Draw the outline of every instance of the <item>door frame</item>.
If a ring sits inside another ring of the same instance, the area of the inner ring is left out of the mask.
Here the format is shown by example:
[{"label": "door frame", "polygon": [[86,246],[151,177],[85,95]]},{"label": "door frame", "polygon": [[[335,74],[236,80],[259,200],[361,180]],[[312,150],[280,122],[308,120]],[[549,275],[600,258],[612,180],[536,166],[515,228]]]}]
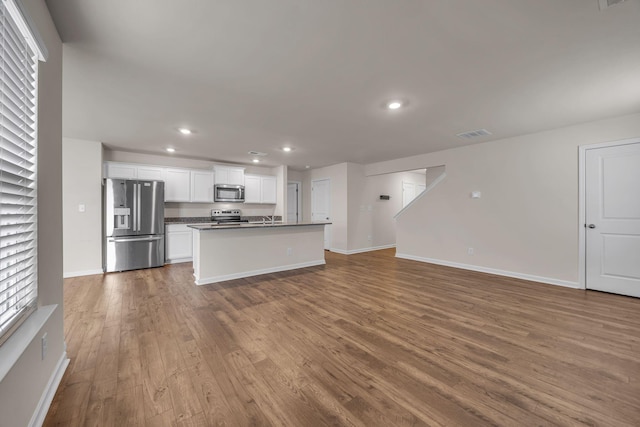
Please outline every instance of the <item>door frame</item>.
[{"label": "door frame", "polygon": [[578,270],[578,283],[579,289],[587,289],[586,280],[586,231],[585,227],[586,223],[586,154],[587,150],[604,148],[640,143],[640,137],[592,144],[579,145],[579,161],[578,168],[579,180],[578,185],[579,197],[578,202],[579,210],[578,233],[578,253],[579,259]]},{"label": "door frame", "polygon": [[[289,184],[296,184],[297,186],[297,204],[298,222],[301,222],[303,220],[302,203],[302,182],[300,181],[290,180],[292,181],[287,181],[287,188]],[[288,210],[288,206],[287,205],[285,210],[289,211]]]},{"label": "door frame", "polygon": [[[310,186],[311,198],[310,202],[311,207],[310,212],[310,218],[313,222],[314,208],[314,199],[313,190],[315,182],[324,181],[328,181],[329,199],[329,213],[330,221],[333,221],[333,216],[332,211],[333,211],[332,188],[331,177],[325,177],[323,178],[316,178],[311,180]],[[325,225],[325,236],[329,234],[328,248],[325,245],[325,250],[331,250],[333,243],[332,224],[329,225]]]}]

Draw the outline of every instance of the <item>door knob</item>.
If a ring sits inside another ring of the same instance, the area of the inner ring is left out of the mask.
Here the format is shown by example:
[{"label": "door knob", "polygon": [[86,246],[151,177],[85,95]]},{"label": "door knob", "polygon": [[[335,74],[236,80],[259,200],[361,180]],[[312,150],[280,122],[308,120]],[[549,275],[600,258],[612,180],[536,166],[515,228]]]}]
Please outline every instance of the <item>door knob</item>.
[{"label": "door knob", "polygon": [[590,224],[589,223],[588,228],[592,229],[596,228],[595,224]]}]

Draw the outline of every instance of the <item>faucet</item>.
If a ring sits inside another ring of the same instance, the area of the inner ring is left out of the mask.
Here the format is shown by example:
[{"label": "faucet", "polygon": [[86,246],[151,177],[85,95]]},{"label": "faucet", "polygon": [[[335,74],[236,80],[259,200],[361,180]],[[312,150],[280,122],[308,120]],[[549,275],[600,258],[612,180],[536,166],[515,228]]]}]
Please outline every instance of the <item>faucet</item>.
[{"label": "faucet", "polygon": [[275,216],[273,215],[270,216],[262,217],[263,225],[267,223],[266,222],[267,220],[271,221],[271,224],[274,224]]}]

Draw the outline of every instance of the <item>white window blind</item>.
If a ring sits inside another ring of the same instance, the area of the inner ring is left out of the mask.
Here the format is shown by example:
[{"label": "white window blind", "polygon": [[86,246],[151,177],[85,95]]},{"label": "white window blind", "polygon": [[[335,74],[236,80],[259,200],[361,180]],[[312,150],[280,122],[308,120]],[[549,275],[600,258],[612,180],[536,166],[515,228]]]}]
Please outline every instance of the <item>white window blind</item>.
[{"label": "white window blind", "polygon": [[0,6],[1,43],[0,48],[0,220],[0,344],[6,340],[11,332],[34,310],[37,302],[37,284],[36,239],[37,235],[36,200],[36,130],[37,70],[38,53],[24,32],[25,23],[21,20],[14,3],[3,0]]}]

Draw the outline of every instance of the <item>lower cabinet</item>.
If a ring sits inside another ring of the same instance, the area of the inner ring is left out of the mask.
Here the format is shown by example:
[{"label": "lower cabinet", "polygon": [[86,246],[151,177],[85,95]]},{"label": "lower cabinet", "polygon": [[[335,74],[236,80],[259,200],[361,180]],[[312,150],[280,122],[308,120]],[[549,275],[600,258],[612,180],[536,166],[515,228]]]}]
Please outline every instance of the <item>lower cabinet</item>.
[{"label": "lower cabinet", "polygon": [[167,224],[166,226],[165,242],[166,246],[165,251],[165,262],[170,263],[191,262],[193,258],[193,230],[185,224]]}]

